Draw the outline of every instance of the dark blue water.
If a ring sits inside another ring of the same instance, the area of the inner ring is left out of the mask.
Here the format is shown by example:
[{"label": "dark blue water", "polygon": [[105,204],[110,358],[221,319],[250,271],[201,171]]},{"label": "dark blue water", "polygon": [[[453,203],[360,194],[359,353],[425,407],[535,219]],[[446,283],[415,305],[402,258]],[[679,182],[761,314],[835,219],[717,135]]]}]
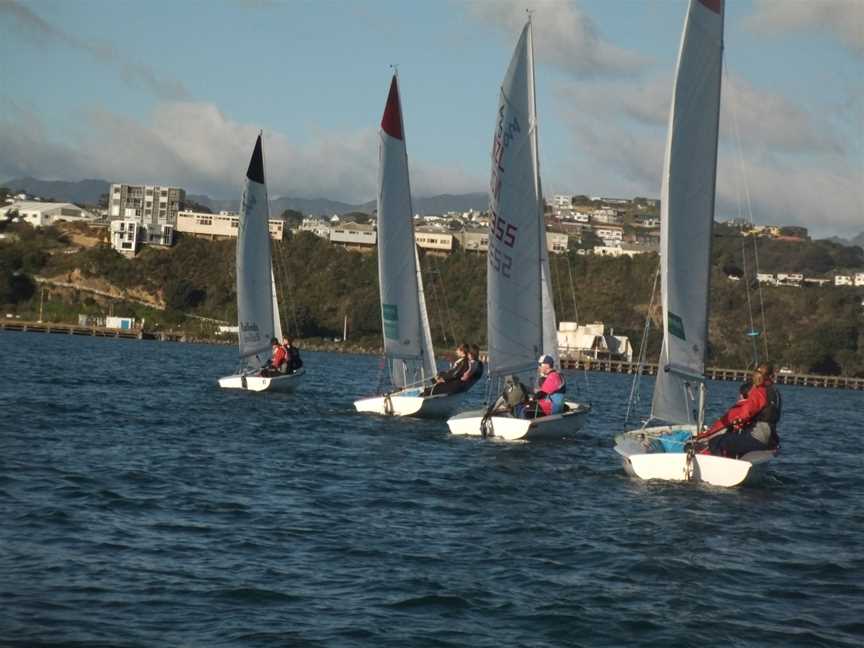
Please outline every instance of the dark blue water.
[{"label": "dark blue water", "polygon": [[[0,641],[3,645],[164,646],[861,646],[864,634],[864,462],[859,450],[864,398],[861,393],[785,387],[783,451],[762,485],[734,490],[633,481],[625,476],[612,449],[612,436],[620,430],[630,379],[590,373],[588,393],[595,407],[586,430],[574,441],[554,444],[509,444],[449,437],[443,422],[367,418],[353,413],[351,400],[368,393],[380,366],[377,358],[305,353],[309,377],[301,393],[289,396],[221,392],[214,381],[234,367],[234,348],[0,332]],[[711,384],[715,412],[735,397],[735,384]],[[584,374],[569,377],[586,394]]]}]

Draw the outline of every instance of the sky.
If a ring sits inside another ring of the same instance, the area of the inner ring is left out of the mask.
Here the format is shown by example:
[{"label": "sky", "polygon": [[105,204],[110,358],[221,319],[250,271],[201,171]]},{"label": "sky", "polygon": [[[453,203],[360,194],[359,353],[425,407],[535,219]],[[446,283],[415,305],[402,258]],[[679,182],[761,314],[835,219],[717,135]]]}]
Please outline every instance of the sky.
[{"label": "sky", "polygon": [[[673,76],[687,4],[685,0],[462,1],[458,0],[149,0],[145,2],[97,0],[0,0],[0,181],[22,176],[75,181],[87,178],[181,186],[191,193],[226,199],[238,196],[256,134],[263,130],[266,173],[271,196],[326,198],[361,204],[376,194],[378,130],[394,65],[398,66],[413,194],[419,196],[487,190],[492,137],[499,87],[529,7],[533,12],[541,173],[546,194],[564,193],[614,197],[658,197]],[[751,217],[756,223],[804,225],[816,236],[852,236],[864,230],[864,0],[727,0],[716,218]]]}]

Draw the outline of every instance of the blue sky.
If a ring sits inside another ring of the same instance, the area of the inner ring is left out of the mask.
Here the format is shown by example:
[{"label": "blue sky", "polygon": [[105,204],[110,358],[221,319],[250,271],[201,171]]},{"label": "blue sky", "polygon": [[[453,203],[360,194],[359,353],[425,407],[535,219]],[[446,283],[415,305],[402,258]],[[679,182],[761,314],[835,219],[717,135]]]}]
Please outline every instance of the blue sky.
[{"label": "blue sky", "polygon": [[[488,183],[490,146],[498,88],[524,18],[525,2],[371,1],[360,2],[243,0],[118,2],[103,0],[0,0],[0,180],[22,175],[71,180],[94,177],[115,181],[171,183],[215,197],[235,196],[258,128],[263,129],[270,194],[362,202],[375,197],[377,131],[388,90],[391,62],[399,65],[406,135],[416,195],[483,191]],[[748,192],[755,222],[803,224],[819,235],[851,235],[864,229],[864,2],[836,0],[730,0],[726,10],[726,70],[718,184],[718,218],[736,216]],[[583,0],[567,2],[534,1],[541,167],[546,191],[615,196],[658,195],[671,83],[686,7],[684,0]],[[735,144],[734,113],[742,145]]]}]

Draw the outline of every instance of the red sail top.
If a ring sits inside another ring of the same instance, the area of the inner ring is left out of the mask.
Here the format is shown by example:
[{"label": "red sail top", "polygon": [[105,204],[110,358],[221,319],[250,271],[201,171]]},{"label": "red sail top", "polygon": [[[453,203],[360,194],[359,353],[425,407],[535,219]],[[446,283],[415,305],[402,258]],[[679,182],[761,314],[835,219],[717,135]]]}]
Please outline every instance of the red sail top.
[{"label": "red sail top", "polygon": [[720,14],[723,6],[723,0],[699,0],[701,4],[707,8],[715,13]]},{"label": "red sail top", "polygon": [[401,112],[398,90],[397,79],[394,74],[391,84],[385,110],[380,127],[390,136],[400,140],[403,139]]}]

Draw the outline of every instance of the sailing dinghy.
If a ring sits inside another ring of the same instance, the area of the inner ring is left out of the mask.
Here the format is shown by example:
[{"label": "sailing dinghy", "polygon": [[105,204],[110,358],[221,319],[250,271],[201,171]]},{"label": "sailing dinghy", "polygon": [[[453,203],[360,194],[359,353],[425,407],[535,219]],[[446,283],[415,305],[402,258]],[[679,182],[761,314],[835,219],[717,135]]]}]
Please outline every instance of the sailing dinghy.
[{"label": "sailing dinghy", "polygon": [[293,373],[273,376],[261,376],[262,370],[271,352],[271,339],[283,340],[273,271],[269,223],[268,195],[265,183],[261,136],[259,135],[248,167],[239,215],[236,262],[238,311],[238,335],[241,366],[237,373],[219,379],[219,386],[228,389],[287,392],[296,388],[305,372],[302,368]]},{"label": "sailing dinghy", "polygon": [[455,412],[464,393],[424,395],[424,388],[437,373],[415,239],[407,157],[397,75],[393,75],[381,126],[379,150],[378,222],[378,262],[385,362],[394,391],[353,402],[357,411],[385,415],[445,418]]},{"label": "sailing dinghy", "polygon": [[[704,368],[708,326],[710,263],[715,190],[722,60],[724,0],[691,0],[681,43],[670,118],[661,193],[661,282],[664,336],[649,420],[643,428],[618,435],[615,450],[621,455],[626,472],[641,479],[684,480],[700,481],[716,486],[731,487],[755,479],[776,451],[751,452],[738,459],[696,453],[692,443],[685,448],[683,441],[693,437],[704,428],[705,394]],[[654,420],[668,425],[647,427]]]},{"label": "sailing dinghy", "polygon": [[[487,315],[488,365],[492,390],[488,400],[493,401],[505,376],[514,376],[527,386],[534,383],[539,355],[552,355],[556,367],[560,369],[554,308],[552,298],[539,169],[533,58],[532,27],[530,17],[522,32],[501,88],[493,140],[490,192],[490,222],[487,277]],[[573,435],[581,426],[591,406],[567,400],[563,413],[529,419],[514,417],[508,409],[494,410],[495,406],[461,413],[447,420],[451,434],[491,436],[505,440],[557,439]]]}]

